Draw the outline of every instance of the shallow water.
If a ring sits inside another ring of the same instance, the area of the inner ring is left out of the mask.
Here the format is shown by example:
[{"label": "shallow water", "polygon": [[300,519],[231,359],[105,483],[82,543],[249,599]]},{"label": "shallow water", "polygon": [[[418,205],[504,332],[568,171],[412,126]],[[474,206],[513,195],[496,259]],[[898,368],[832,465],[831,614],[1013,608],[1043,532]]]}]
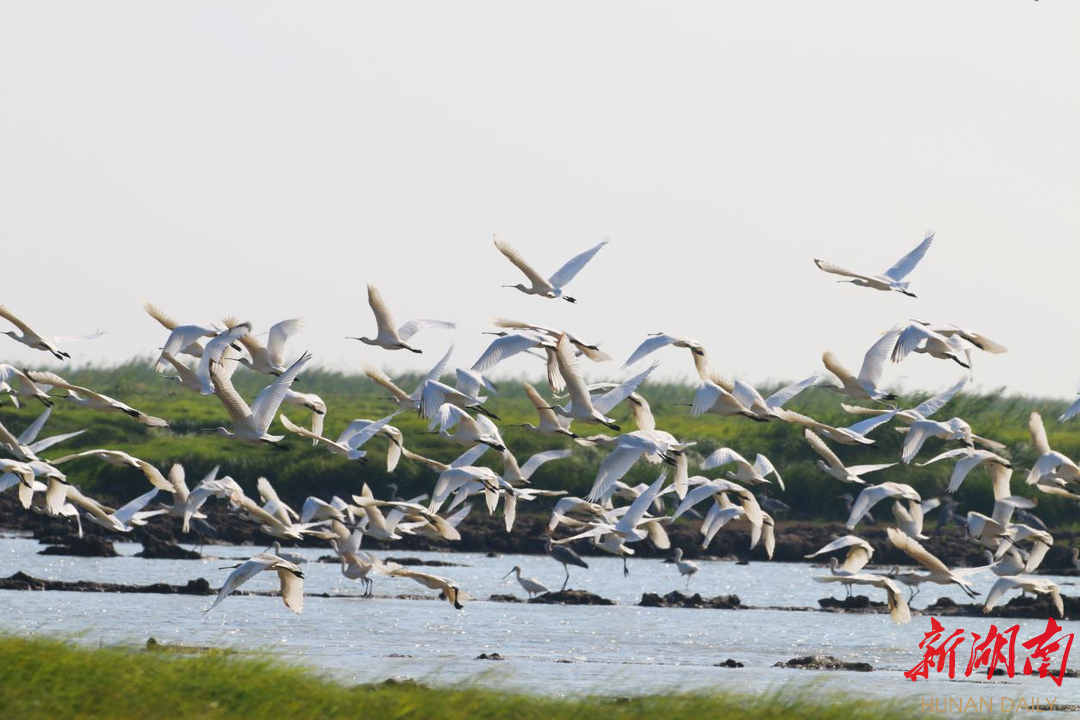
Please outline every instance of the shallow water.
[{"label": "shallow water", "polygon": [[[435,597],[436,593],[404,578],[376,578],[376,598],[307,598],[301,617],[287,610],[278,597],[232,596],[206,616],[207,597],[162,595],[0,591],[0,632],[73,636],[86,644],[143,644],[150,635],[162,642],[222,646],[248,651],[267,651],[284,660],[302,662],[345,682],[369,682],[406,676],[433,684],[471,683],[550,694],[602,693],[619,695],[697,689],[759,691],[809,685],[815,693],[841,689],[858,695],[920,697],[1058,697],[1058,703],[1080,704],[1080,681],[1067,679],[1060,689],[1050,678],[963,679],[970,640],[960,647],[956,683],[941,674],[913,684],[900,674],[920,661],[918,645],[929,628],[929,617],[916,615],[908,626],[895,626],[886,615],[854,615],[776,610],[700,610],[635,607],[643,593],[686,589],[674,566],[655,560],[631,560],[627,579],[617,558],[588,558],[589,570],[573,568],[569,587],[589,590],[621,604],[611,607],[529,605],[486,602],[496,592],[526,596],[513,578],[502,578],[515,564],[553,590],[562,586],[563,568],[547,557],[435,553],[390,553],[460,563],[465,567],[418,568],[454,579],[476,599],[459,612],[443,601],[394,598],[403,594]],[[118,558],[80,558],[36,555],[42,546],[27,537],[0,539],[0,574],[7,576],[19,570],[40,578],[145,584],[160,582],[179,584],[204,576],[216,588],[229,572],[218,567],[252,555],[252,548],[219,546],[206,549],[218,558],[193,561],[149,560],[132,557],[142,546],[117,542]],[[811,578],[829,571],[803,564],[703,562],[689,589],[707,596],[736,593],[746,605],[810,608],[826,595],[843,596],[840,586],[816,584]],[[879,673],[834,673],[773,668],[773,663],[818,652],[872,664]],[[335,564],[305,564],[305,592],[359,596],[360,583],[343,578]],[[1016,670],[1021,672],[1026,654],[1019,644],[1045,629],[1045,620],[997,620],[1000,629],[1020,623]],[[942,595],[966,602],[960,589],[926,585],[913,604],[920,609]],[[991,619],[961,617],[941,619],[948,631],[961,628],[986,635]],[[277,576],[267,573],[247,583],[250,590],[275,590]],[[995,578],[987,574],[974,579],[975,588],[985,594]],[[741,670],[712,667],[729,657],[746,664]],[[1054,578],[1068,595],[1077,593],[1073,578]],[[504,655],[504,662],[476,661],[484,652]],[[289,549],[314,560],[328,551]],[[1080,631],[1080,623],[1060,622],[1067,632]],[[873,600],[884,600],[884,591],[866,589]]]}]

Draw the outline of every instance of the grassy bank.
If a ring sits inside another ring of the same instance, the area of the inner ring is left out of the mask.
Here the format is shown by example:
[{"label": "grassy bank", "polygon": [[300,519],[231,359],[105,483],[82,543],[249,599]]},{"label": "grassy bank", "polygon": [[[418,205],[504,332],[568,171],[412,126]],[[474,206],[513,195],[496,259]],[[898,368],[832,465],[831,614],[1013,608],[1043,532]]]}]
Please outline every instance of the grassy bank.
[{"label": "grassy bank", "polygon": [[406,684],[347,687],[319,679],[309,672],[267,660],[221,655],[175,655],[117,648],[82,649],[55,640],[0,638],[0,707],[5,717],[37,718],[42,717],[268,717],[489,718],[503,717],[528,718],[698,718],[737,713],[743,720],[784,717],[815,718],[915,718],[914,711],[880,702],[867,702],[836,696],[809,699],[793,694],[771,695],[704,694],[653,696],[629,700],[590,698],[569,700],[544,698],[475,689],[436,689]]},{"label": "grassy bank", "polygon": [[[88,427],[87,433],[45,454],[50,457],[96,447],[120,449],[164,467],[177,460],[186,464],[190,482],[217,463],[252,493],[257,476],[267,475],[286,499],[301,503],[308,494],[349,497],[365,481],[378,490],[390,481],[398,484],[403,494],[430,492],[434,478],[431,470],[404,460],[392,476],[385,473],[385,441],[378,437],[367,446],[370,461],[363,467],[292,436],[286,442],[289,452],[247,447],[205,431],[229,422],[217,398],[198,396],[151,372],[149,358],[112,368],[88,368],[66,372],[70,380],[99,390],[171,422],[167,430],[148,429],[121,415],[97,413],[60,401],[43,436]],[[697,441],[693,454],[703,456],[720,446],[730,446],[748,457],[763,452],[782,471],[788,491],[772,488],[774,494],[792,506],[791,518],[840,520],[845,513],[834,497],[845,490],[813,464],[817,458],[803,441],[801,428],[778,422],[761,424],[741,418],[691,417],[688,409],[695,390],[689,385],[647,382],[641,390],[652,406],[659,426],[684,441]],[[940,418],[963,417],[980,434],[1006,443],[1017,468],[1028,468],[1034,459],[1027,426],[1030,410],[1042,410],[1053,447],[1073,457],[1080,453],[1080,421],[1062,425],[1054,422],[1066,403],[998,394],[960,395],[939,412]],[[567,441],[534,435],[511,424],[537,421],[535,412],[517,381],[503,380],[488,406],[502,418],[503,437],[522,463],[532,453],[561,446],[575,447],[573,458],[543,465],[532,479],[537,487],[560,489],[579,495],[588,492],[606,450],[576,447]],[[297,389],[320,394],[329,406],[325,433],[333,438],[354,418],[380,418],[393,411],[384,391],[362,375],[346,375],[313,369],[303,375]],[[91,460],[77,460],[64,467],[75,483],[87,490],[124,500],[147,489],[142,474]],[[873,475],[873,482],[895,481],[911,483],[927,498],[942,493],[953,465],[943,461],[927,467],[895,467]],[[408,412],[393,421],[405,434],[407,447],[447,462],[462,449],[426,432],[426,423]],[[844,413],[836,395],[822,389],[801,394],[790,407],[832,424],[848,425],[860,418]],[[903,437],[889,427],[875,432],[876,446],[836,449],[848,465],[896,460]],[[1042,495],[1038,513],[1045,521],[1061,528],[1075,522],[1074,504]],[[967,482],[956,496],[966,508],[989,512],[993,499],[989,482]],[[17,434],[37,415],[41,406],[33,402],[18,412],[6,403],[0,406],[0,422]],[[267,379],[241,368],[236,375],[236,388],[251,400]],[[656,467],[640,462],[625,479],[631,483],[653,481]],[[291,420],[307,426],[310,414],[299,408],[284,408]],[[930,440],[920,458],[928,459],[944,448],[942,441]],[[635,429],[625,407],[614,412],[625,431]],[[1018,478],[1013,483],[1014,494],[1032,495],[1033,491]],[[501,470],[497,454],[489,453],[481,462]],[[410,392],[419,377],[395,378]],[[926,396],[901,398],[900,406],[909,408]],[[285,432],[276,421],[271,431]]]}]

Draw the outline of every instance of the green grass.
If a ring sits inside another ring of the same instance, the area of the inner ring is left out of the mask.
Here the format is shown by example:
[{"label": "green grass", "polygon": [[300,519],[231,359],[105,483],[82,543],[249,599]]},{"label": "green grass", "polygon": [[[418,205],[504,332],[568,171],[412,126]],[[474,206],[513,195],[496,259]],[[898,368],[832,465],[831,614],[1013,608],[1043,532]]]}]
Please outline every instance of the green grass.
[{"label": "green grass", "polygon": [[[89,367],[65,372],[71,381],[84,384],[170,421],[169,430],[146,429],[126,416],[85,411],[60,400],[45,435],[87,427],[88,433],[47,453],[48,457],[95,447],[121,449],[164,467],[177,460],[184,463],[192,481],[217,463],[250,491],[261,474],[271,479],[285,498],[300,501],[309,494],[349,496],[367,481],[378,491],[388,482],[396,482],[405,494],[431,491],[432,471],[404,459],[392,477],[384,471],[385,442],[380,437],[369,444],[369,462],[363,467],[290,436],[290,452],[248,447],[204,431],[229,423],[217,398],[198,396],[151,372],[149,359],[138,359],[117,367]],[[659,426],[685,441],[697,441],[696,453],[702,456],[725,444],[750,457],[761,451],[781,470],[789,489],[773,493],[793,507],[791,518],[840,520],[844,508],[834,498],[843,488],[812,464],[816,457],[803,441],[801,429],[779,422],[763,424],[741,418],[691,417],[687,406],[695,390],[689,385],[646,382],[641,391],[651,404]],[[1067,404],[1063,401],[1009,396],[1002,391],[983,395],[961,394],[938,413],[943,420],[957,415],[970,422],[976,433],[1007,443],[1016,468],[1028,468],[1033,460],[1027,417],[1033,408],[1042,411],[1053,447],[1072,456],[1080,455],[1080,420],[1062,426],[1054,421]],[[321,394],[329,407],[325,434],[334,437],[354,418],[379,418],[393,411],[384,391],[362,375],[347,375],[314,369],[303,375],[296,389]],[[74,482],[89,491],[124,499],[145,490],[145,481],[139,472],[82,459],[65,467]],[[532,479],[537,486],[584,494],[591,485],[604,450],[575,447],[573,458],[544,465]],[[952,462],[942,462],[926,468],[900,466],[873,475],[873,482],[898,481],[912,484],[926,497],[938,496],[946,486]],[[461,448],[425,432],[426,422],[404,413],[393,422],[404,431],[408,448],[443,461],[452,459]],[[814,389],[795,398],[790,407],[828,423],[847,425],[861,418],[845,414],[835,393]],[[840,458],[851,465],[896,460],[903,436],[887,427],[876,431],[877,446],[837,449]],[[535,421],[535,414],[517,381],[502,380],[499,394],[487,403],[507,424]],[[532,453],[570,443],[504,426],[504,439],[522,462]],[[978,471],[956,496],[968,508],[991,508],[992,492],[984,471]],[[1040,495],[1038,513],[1048,523],[1067,528],[1076,522],[1072,503]],[[41,409],[35,402],[19,411],[0,405],[0,421],[18,434]],[[235,379],[238,390],[250,401],[266,381],[265,377],[240,368]],[[640,462],[626,478],[630,484],[654,480],[656,468]],[[294,422],[309,424],[308,412],[288,407],[285,411]],[[943,442],[931,439],[921,455],[927,460],[943,448]],[[634,428],[624,407],[614,412],[626,431]],[[1013,481],[1014,494],[1033,494],[1018,476]],[[394,377],[409,392],[419,376]],[[910,407],[926,396],[902,397],[901,407]],[[493,451],[482,460],[501,470]],[[271,431],[285,433],[278,423]]]},{"label": "green grass", "polygon": [[904,703],[857,700],[838,695],[807,696],[790,691],[777,694],[676,694],[627,699],[600,698],[558,699],[470,688],[431,688],[408,684],[347,687],[317,678],[312,672],[259,658],[218,655],[165,655],[124,648],[84,649],[53,640],[0,637],[0,711],[6,717],[31,718],[97,717],[302,718],[327,717],[420,718],[542,718],[546,720],[590,718],[703,718],[736,714],[742,719],[793,717],[824,720],[835,718],[916,718],[914,701]]}]

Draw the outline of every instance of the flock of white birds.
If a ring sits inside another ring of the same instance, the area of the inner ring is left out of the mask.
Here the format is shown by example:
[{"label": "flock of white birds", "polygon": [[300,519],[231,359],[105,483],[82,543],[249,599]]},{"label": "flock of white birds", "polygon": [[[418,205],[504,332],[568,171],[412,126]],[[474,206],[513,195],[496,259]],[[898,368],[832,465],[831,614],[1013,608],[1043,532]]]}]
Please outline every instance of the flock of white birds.
[{"label": "flock of white birds", "polygon": [[[47,407],[18,436],[0,424],[0,448],[11,457],[0,460],[0,491],[16,487],[23,508],[76,523],[81,536],[83,517],[113,532],[125,533],[157,516],[180,517],[186,534],[210,498],[226,499],[231,509],[275,539],[323,538],[335,549],[344,576],[361,581],[370,595],[374,575],[409,578],[441,593],[458,610],[468,595],[453,580],[399,566],[360,549],[364,537],[391,542],[409,534],[457,541],[470,496],[481,495],[490,514],[501,506],[507,532],[513,528],[518,502],[557,496],[548,525],[547,553],[569,572],[569,566],[588,566],[567,544],[584,539],[624,561],[646,537],[659,550],[671,548],[665,526],[687,513],[699,519],[703,548],[724,528],[742,530],[772,558],[775,522],[767,511],[783,504],[751,488],[784,483],[779,470],[761,453],[751,461],[731,448],[718,449],[703,460],[701,470],[727,468],[721,477],[690,476],[689,443],[659,429],[639,388],[657,364],[618,382],[587,385],[578,360],[602,363],[611,359],[596,346],[560,329],[500,319],[494,340],[472,366],[455,368],[455,385],[444,384],[452,347],[410,393],[368,364],[365,373],[389,392],[395,411],[382,419],[354,419],[335,440],[322,435],[327,406],[317,395],[293,391],[292,384],[313,358],[308,352],[289,362],[286,345],[304,326],[298,318],[273,324],[263,344],[249,323],[226,317],[221,324],[180,324],[149,303],[146,311],[168,331],[154,368],[192,392],[218,398],[232,422],[218,429],[219,434],[251,446],[277,448],[286,436],[270,433],[276,418],[284,429],[352,462],[365,457],[364,445],[378,436],[387,442],[387,470],[392,473],[402,457],[428,466],[437,476],[430,494],[408,500],[376,497],[366,483],[350,500],[309,497],[298,513],[281,499],[266,478],[258,478],[259,501],[247,495],[236,481],[213,470],[191,490],[178,463],[166,472],[121,450],[97,449],[44,460],[42,453],[84,431],[38,439],[58,398],[96,411],[122,413],[149,427],[166,427],[168,422],[56,375],[0,364],[0,393],[16,405],[34,398]],[[869,348],[856,375],[829,351],[823,354],[824,369],[765,398],[747,382],[728,381],[710,369],[704,346],[689,337],[659,333],[648,336],[623,364],[626,370],[666,346],[690,350],[700,382],[690,412],[695,416],[705,413],[799,426],[822,471],[841,483],[859,486],[857,498],[848,493],[848,529],[852,532],[880,501],[891,500],[895,526],[888,529],[889,540],[922,567],[922,572],[876,574],[865,570],[874,548],[854,533],[839,538],[807,557],[828,556],[830,573],[814,580],[884,589],[893,621],[908,622],[911,613],[900,584],[914,594],[922,583],[955,584],[974,597],[970,577],[988,571],[999,576],[983,606],[987,612],[1011,590],[1051,595],[1060,615],[1064,613],[1057,585],[1032,575],[1055,540],[1045,528],[1013,520],[1035,503],[1010,491],[1012,468],[1001,444],[980,436],[962,418],[933,419],[966,384],[975,352],[1002,353],[1005,348],[980,334],[955,325],[910,321],[891,328]],[[520,465],[501,437],[498,418],[483,405],[497,390],[486,375],[503,360],[521,353],[535,355],[545,366],[551,401],[528,382],[522,387],[536,409],[537,422],[522,427],[565,443],[607,448],[590,493],[584,499],[530,486],[529,479],[540,465],[570,456],[567,447],[538,453]],[[941,500],[923,500],[912,486],[900,482],[867,483],[866,476],[886,468],[915,463],[929,437],[957,445],[917,465],[946,461],[955,463],[947,493],[955,492],[976,468],[986,468],[996,497],[990,514],[967,513],[968,537],[987,551],[987,565],[952,569],[922,547],[924,518]],[[884,368],[915,352],[954,362],[968,371],[956,384],[913,408],[898,408],[881,382]],[[75,458],[90,458],[142,471],[153,489],[115,510],[80,492],[59,468]],[[261,571],[276,571],[284,604],[297,613],[303,610],[303,559],[281,551],[278,543],[233,568],[211,608]],[[1033,411],[1029,427],[1038,456],[1025,481],[1044,493],[1079,500],[1080,465],[1049,446],[1041,417]],[[576,303],[565,288],[605,245],[606,240],[571,259],[546,278],[508,244],[496,238],[495,246],[529,281],[510,286],[526,294]],[[398,326],[376,286],[368,285],[368,301],[375,318],[376,334],[351,339],[389,351],[423,352],[409,343],[424,329],[454,329],[454,323],[419,318]],[[859,274],[818,259],[815,265],[858,286],[914,297],[907,279],[934,241],[933,233],[881,275]],[[446,464],[410,452],[392,418],[404,411],[419,413],[444,440],[467,448],[456,460]],[[824,387],[865,405],[842,405],[860,420],[847,427],[833,427],[783,407],[809,387]],[[874,445],[871,433],[889,423],[906,435],[899,461],[869,465],[846,465],[833,446]],[[71,357],[59,347],[73,338],[46,338],[0,305],[0,316],[18,329],[5,335],[63,361]],[[235,390],[231,378],[240,365],[270,380],[250,404]],[[640,461],[666,466],[651,485],[628,486],[621,479]],[[516,566],[511,572],[530,597],[549,590]],[[671,560],[688,584],[700,567],[675,550]],[[638,429],[623,433],[612,413],[625,402]],[[490,449],[502,455],[502,474],[475,463]],[[308,429],[281,412],[284,406],[312,414]],[[159,493],[172,494],[172,504],[146,509]],[[617,434],[579,434],[585,426],[600,426]],[[1080,412],[1080,400],[1059,419],[1064,422]],[[571,534],[555,540],[559,525]]]}]

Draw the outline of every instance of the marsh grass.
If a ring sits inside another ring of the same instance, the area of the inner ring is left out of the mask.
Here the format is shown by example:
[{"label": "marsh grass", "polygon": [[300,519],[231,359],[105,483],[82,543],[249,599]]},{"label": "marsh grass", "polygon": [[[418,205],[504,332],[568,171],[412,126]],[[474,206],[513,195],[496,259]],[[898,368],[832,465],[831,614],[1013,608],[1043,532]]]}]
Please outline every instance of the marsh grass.
[{"label": "marsh grass", "polygon": [[113,717],[228,718],[325,718],[348,717],[399,718],[502,718],[554,720],[592,718],[693,718],[737,716],[742,720],[789,717],[828,720],[836,718],[890,719],[915,717],[914,707],[894,701],[859,700],[840,695],[788,691],[762,694],[710,693],[657,695],[634,698],[551,698],[466,687],[435,688],[407,683],[347,687],[318,677],[311,671],[258,657],[215,654],[171,655],[118,647],[82,648],[58,640],[0,637],[0,715],[15,718]]}]

